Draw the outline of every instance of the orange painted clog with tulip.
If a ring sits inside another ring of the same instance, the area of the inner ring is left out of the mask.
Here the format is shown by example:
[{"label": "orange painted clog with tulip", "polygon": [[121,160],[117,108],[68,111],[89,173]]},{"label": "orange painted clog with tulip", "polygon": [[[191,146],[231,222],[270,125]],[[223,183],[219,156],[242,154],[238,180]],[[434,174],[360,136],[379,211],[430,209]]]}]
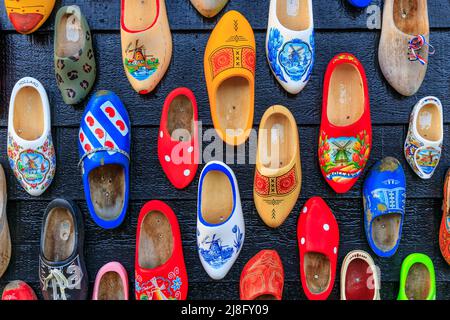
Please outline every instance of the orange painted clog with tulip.
[{"label": "orange painted clog with tulip", "polygon": [[32,33],[41,27],[49,17],[51,14],[55,4],[55,0],[5,0],[5,5],[8,17],[16,30],[18,32],[22,34],[28,34]]}]

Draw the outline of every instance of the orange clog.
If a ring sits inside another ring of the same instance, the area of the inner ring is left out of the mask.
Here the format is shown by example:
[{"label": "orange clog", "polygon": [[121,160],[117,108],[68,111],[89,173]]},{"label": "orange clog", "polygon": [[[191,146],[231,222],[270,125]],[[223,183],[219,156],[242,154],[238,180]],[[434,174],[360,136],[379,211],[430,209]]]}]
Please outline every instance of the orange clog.
[{"label": "orange clog", "polygon": [[51,14],[56,0],[5,0],[5,5],[8,17],[16,30],[18,32],[22,34],[28,34],[32,33],[41,27],[49,17]]},{"label": "orange clog", "polygon": [[443,210],[443,214],[441,222],[439,237],[440,250],[446,262],[450,265],[450,168],[446,175],[444,185],[444,194],[442,210]]}]

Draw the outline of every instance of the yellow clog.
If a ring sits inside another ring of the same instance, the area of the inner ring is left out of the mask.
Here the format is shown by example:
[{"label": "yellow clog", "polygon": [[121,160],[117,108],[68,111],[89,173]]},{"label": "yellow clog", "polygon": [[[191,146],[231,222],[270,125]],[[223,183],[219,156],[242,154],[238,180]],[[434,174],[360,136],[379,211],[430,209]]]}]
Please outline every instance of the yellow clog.
[{"label": "yellow clog", "polygon": [[16,31],[22,34],[31,34],[42,26],[51,14],[56,0],[5,0],[5,5],[8,16]]}]

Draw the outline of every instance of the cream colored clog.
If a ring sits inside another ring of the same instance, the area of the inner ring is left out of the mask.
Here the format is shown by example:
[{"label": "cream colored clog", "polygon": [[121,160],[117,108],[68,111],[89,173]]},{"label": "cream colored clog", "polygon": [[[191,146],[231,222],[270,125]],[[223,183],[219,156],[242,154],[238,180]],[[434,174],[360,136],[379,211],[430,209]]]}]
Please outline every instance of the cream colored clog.
[{"label": "cream colored clog", "polygon": [[219,13],[225,6],[228,2],[228,0],[191,0],[192,5],[205,17],[209,18],[213,17]]}]

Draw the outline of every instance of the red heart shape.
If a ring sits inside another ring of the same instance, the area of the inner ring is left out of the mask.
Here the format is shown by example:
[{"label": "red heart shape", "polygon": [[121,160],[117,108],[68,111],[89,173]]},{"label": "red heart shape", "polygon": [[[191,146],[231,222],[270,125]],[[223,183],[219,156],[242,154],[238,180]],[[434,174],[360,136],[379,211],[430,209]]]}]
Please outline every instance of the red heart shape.
[{"label": "red heart shape", "polygon": [[95,130],[95,132],[99,139],[102,139],[104,136],[104,131],[102,129],[98,128]]},{"label": "red heart shape", "polygon": [[114,149],[114,144],[110,141],[106,141],[105,144],[105,146],[112,149],[113,147]]},{"label": "red heart shape", "polygon": [[105,111],[109,116],[111,118],[113,118],[115,115],[115,110],[111,107],[107,107],[106,106]]},{"label": "red heart shape", "polygon": [[84,138],[85,138],[83,133],[80,133],[79,137],[81,142],[84,142]]},{"label": "red heart shape", "polygon": [[92,149],[91,146],[92,145],[86,144],[84,147],[84,149],[88,152]]},{"label": "red heart shape", "polygon": [[91,127],[93,126],[95,121],[94,120],[91,116],[88,116],[86,119],[86,120]]},{"label": "red heart shape", "polygon": [[122,131],[126,130],[125,129],[125,125],[123,121],[119,120],[118,121],[117,119],[116,124],[120,129]]}]

